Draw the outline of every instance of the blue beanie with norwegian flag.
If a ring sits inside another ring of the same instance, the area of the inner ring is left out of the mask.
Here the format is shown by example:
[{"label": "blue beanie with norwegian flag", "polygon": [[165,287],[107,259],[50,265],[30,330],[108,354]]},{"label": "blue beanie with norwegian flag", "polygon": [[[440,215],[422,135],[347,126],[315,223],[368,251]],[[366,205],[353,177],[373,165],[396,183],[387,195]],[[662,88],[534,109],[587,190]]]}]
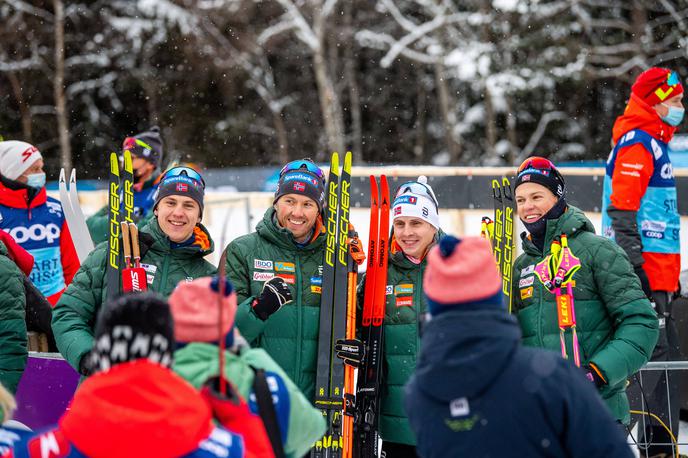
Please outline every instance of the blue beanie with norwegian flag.
[{"label": "blue beanie with norwegian flag", "polygon": [[173,195],[185,196],[190,198],[197,202],[200,208],[200,214],[202,217],[204,206],[204,184],[184,174],[178,175],[170,174],[169,170],[163,177],[156,191],[154,199],[154,209],[158,207],[159,202],[165,197]]}]

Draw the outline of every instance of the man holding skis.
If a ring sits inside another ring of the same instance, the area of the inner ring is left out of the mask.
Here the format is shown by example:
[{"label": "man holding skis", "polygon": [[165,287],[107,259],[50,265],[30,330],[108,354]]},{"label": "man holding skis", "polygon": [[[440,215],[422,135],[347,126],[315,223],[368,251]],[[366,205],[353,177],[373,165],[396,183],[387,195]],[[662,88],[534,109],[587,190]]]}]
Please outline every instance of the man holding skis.
[{"label": "man holding skis", "polygon": [[[236,317],[236,326],[251,346],[263,348],[281,367],[311,401],[315,399],[315,384],[323,263],[326,238],[321,216],[325,192],[325,175],[319,167],[308,159],[289,162],[282,170],[272,206],[265,213],[255,232],[235,239],[227,247],[226,268],[228,278],[235,287],[239,304]],[[288,307],[281,307],[293,301]]]},{"label": "man holding skis", "polygon": [[[163,149],[163,143],[158,126],[153,126],[147,131],[125,138],[122,147],[122,151],[127,150],[131,151],[134,175],[134,218],[138,221],[149,217],[154,205],[154,197],[159,183]],[[109,206],[106,205],[86,220],[87,225],[94,244],[107,240],[108,236],[109,212]]]},{"label": "man holding skis", "polygon": [[[147,289],[168,296],[179,282],[213,274],[217,269],[203,258],[213,251],[213,243],[207,230],[201,223],[205,183],[199,173],[189,167],[175,167],[166,172],[162,178],[154,199],[153,210],[155,217],[142,227],[139,234],[141,265],[147,273]],[[107,243],[101,243],[89,255],[75,276],[74,280],[54,309],[52,324],[58,348],[67,361],[83,375],[89,375],[91,370],[85,357],[93,344],[93,329],[99,311],[107,296],[108,289],[113,287],[119,289],[119,285],[109,285],[106,276],[109,251]]]},{"label": "man holding skis", "polygon": [[[613,129],[613,146],[606,168],[603,197],[602,222],[604,236],[613,238],[627,254],[647,296],[655,305],[660,318],[659,340],[652,356],[652,361],[681,360],[677,330],[672,314],[671,298],[678,287],[680,268],[680,219],[677,208],[677,193],[667,145],[683,119],[683,87],[677,73],[665,68],[654,67],[640,74],[632,87],[629,101],[623,114],[616,119]],[[673,434],[677,435],[680,401],[677,377],[657,373],[644,376],[644,392],[653,411],[668,425],[671,419]],[[668,431],[653,421],[647,432],[655,443],[670,443]],[[640,409],[640,393],[636,384],[630,391],[632,404]],[[670,448],[652,445],[649,454],[671,453]],[[667,391],[670,396],[671,412],[668,411]]]},{"label": "man holding skis", "polygon": [[46,194],[44,164],[40,151],[33,145],[19,141],[2,141],[0,145],[0,228],[10,233],[16,242],[34,257],[34,266],[29,277],[37,288],[52,305],[56,304],[67,285],[71,283],[72,279],[79,268],[79,262],[60,202]]}]

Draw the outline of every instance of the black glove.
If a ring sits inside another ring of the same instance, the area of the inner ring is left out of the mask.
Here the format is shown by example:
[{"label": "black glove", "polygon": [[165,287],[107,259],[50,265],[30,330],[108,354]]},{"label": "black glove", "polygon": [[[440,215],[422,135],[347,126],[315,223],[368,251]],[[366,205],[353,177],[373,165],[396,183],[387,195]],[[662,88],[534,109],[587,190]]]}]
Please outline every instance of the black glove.
[{"label": "black glove", "polygon": [[581,367],[584,371],[586,378],[590,381],[595,384],[598,389],[607,384],[606,382],[599,374],[595,369],[588,365]]},{"label": "black glove", "polygon": [[88,377],[88,376],[92,375],[93,371],[91,360],[91,353],[87,353],[79,360],[79,373],[84,376]]},{"label": "black glove", "polygon": [[640,281],[642,289],[648,298],[651,302],[653,301],[652,292],[650,285],[649,280],[642,266],[633,267],[636,275],[637,275]]},{"label": "black glove", "polygon": [[276,277],[266,282],[260,295],[252,304],[254,313],[262,320],[264,321],[271,315],[280,309],[284,305],[292,301],[293,297],[289,287],[283,279],[279,277]]},{"label": "black glove", "polygon": [[337,339],[335,343],[335,352],[336,356],[344,361],[344,363],[356,368],[360,367],[365,357],[365,346],[362,341],[355,339]]}]

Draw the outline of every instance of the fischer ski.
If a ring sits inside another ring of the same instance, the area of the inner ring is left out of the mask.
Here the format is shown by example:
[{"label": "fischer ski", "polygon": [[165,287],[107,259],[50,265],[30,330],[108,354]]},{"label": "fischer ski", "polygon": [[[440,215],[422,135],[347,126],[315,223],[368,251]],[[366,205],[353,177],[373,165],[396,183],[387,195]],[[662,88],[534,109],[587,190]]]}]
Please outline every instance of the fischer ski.
[{"label": "fischer ski", "polygon": [[374,176],[370,176],[371,192],[371,210],[368,252],[368,262],[365,280],[364,300],[361,333],[366,349],[364,362],[358,373],[358,383],[356,395],[356,407],[354,456],[364,458],[377,458],[379,454],[379,436],[378,425],[380,409],[380,393],[381,389],[384,334],[383,320],[385,315],[389,237],[389,211],[390,205],[389,190],[386,176],[382,175],[380,179],[380,190]]},{"label": "fischer ski", "polygon": [[79,261],[83,263],[89,253],[93,250],[94,246],[85,221],[85,218],[80,206],[76,181],[76,170],[72,169],[69,182],[69,188],[67,188],[65,169],[61,169],[59,179],[59,195],[64,214]]},{"label": "fischer ski", "polygon": [[502,279],[502,289],[507,307],[510,313],[512,308],[512,274],[514,247],[514,240],[513,233],[514,225],[513,221],[514,205],[513,195],[509,178],[501,176],[501,179],[492,179],[492,191],[494,203],[494,221],[484,216],[481,225],[481,236],[491,239],[494,258]]},{"label": "fischer ski", "polygon": [[117,153],[113,152],[110,155],[109,189],[108,187],[109,205],[109,226],[108,249],[108,260],[106,268],[107,288],[107,299],[111,300],[119,295],[120,291],[120,266],[119,264],[120,252],[120,177],[119,162]]},{"label": "fischer ski", "polygon": [[324,437],[315,444],[311,455],[316,458],[342,457],[343,442],[344,381],[344,364],[335,356],[334,349],[335,339],[345,336],[347,328],[346,323],[347,316],[348,272],[351,263],[348,244],[350,203],[351,153],[346,153],[340,175],[339,154],[335,151],[332,155],[326,192],[327,196],[327,206],[325,223],[327,234],[323,270],[316,376],[315,406],[320,409],[326,419],[327,429]]}]

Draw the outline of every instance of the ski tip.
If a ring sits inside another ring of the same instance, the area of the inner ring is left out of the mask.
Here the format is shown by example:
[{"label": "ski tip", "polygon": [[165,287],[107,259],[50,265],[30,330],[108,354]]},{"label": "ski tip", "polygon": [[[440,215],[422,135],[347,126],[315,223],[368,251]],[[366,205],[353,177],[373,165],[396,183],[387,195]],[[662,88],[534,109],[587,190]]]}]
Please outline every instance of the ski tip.
[{"label": "ski tip", "polygon": [[124,151],[123,159],[124,165],[124,171],[129,172],[133,173],[133,162],[130,150],[128,150],[128,149]]},{"label": "ski tip", "polygon": [[337,176],[339,173],[339,156],[337,152],[335,152],[337,151],[333,152],[331,156],[330,170],[331,174],[332,172],[336,174]]},{"label": "ski tip", "polygon": [[344,169],[350,172],[351,171],[352,161],[352,153],[351,151],[347,151],[344,158]]},{"label": "ski tip", "polygon": [[59,182],[61,183],[65,182],[65,169],[63,168],[60,169]]},{"label": "ski tip", "polygon": [[119,159],[117,153],[113,152],[111,152],[110,157],[110,172],[113,173],[118,176],[119,174]]},{"label": "ski tip", "polygon": [[70,184],[72,184],[76,182],[76,169],[74,168],[72,168],[70,176]]}]

